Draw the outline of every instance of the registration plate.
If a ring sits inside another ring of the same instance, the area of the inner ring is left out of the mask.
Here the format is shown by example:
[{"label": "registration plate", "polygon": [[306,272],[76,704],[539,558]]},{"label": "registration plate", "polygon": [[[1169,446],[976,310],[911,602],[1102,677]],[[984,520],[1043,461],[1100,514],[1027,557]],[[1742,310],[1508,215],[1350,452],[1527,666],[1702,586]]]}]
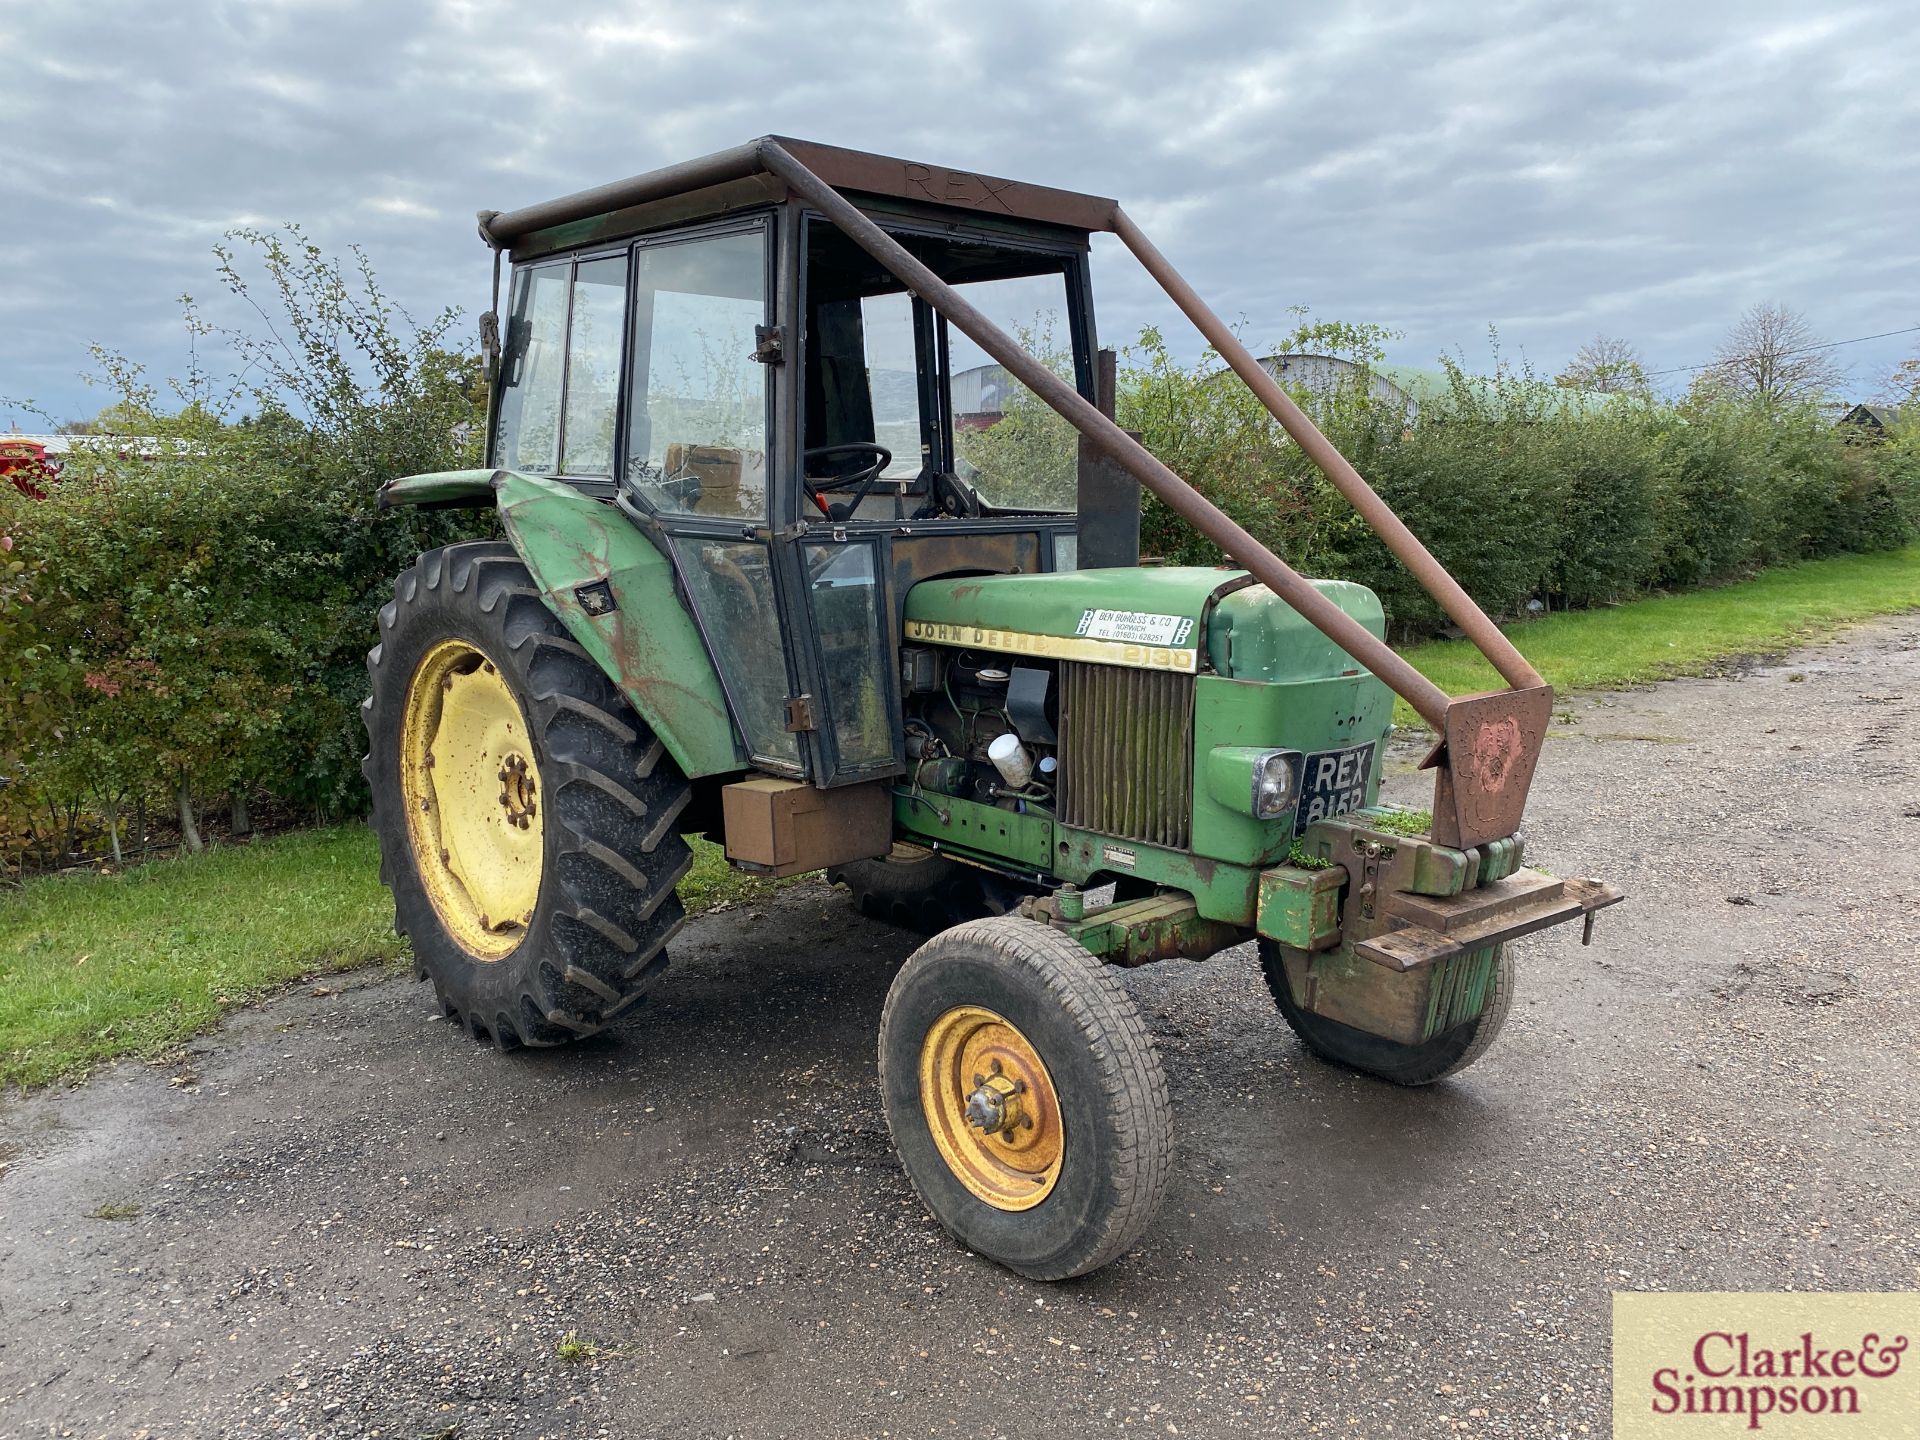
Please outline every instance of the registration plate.
[{"label": "registration plate", "polygon": [[1302,763],[1300,800],[1296,808],[1295,833],[1303,833],[1311,823],[1347,813],[1365,804],[1376,744],[1370,742],[1360,746],[1309,754]]}]

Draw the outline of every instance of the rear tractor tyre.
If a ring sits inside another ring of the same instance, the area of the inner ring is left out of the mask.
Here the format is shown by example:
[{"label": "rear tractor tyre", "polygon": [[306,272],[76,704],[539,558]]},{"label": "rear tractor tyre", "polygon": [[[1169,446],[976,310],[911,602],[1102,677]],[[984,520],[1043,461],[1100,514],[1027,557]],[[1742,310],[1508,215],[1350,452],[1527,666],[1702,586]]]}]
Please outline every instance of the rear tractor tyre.
[{"label": "rear tractor tyre", "polygon": [[898,846],[890,857],[853,862],[828,869],[828,882],[849,889],[859,910],[868,917],[931,936],[968,921],[1013,913],[1024,898],[1046,893],[1013,879],[913,847]]},{"label": "rear tractor tyre", "polygon": [[1090,1272],[1123,1254],[1139,1240],[1162,1202],[1171,1170],[1172,1124],[1164,1073],[1139,1011],[1116,975],[1069,938],[1018,916],[970,922],[938,935],[914,953],[896,976],[885,1004],[880,1027],[880,1082],[889,1129],[906,1173],[931,1214],[965,1247],[1035,1280],[1057,1280]]},{"label": "rear tractor tyre", "polygon": [[396,581],[394,599],[379,612],[380,641],[367,657],[372,694],[362,707],[371,746],[362,768],[370,786],[383,880],[394,895],[397,930],[411,941],[418,976],[431,979],[445,1013],[500,1049],[555,1044],[591,1034],[637,1003],[666,969],[665,942],[684,920],[674,889],[693,858],[674,823],[691,796],[688,783],[661,744],[547,607],[511,546],[487,541],[427,552]]},{"label": "rear tractor tyre", "polygon": [[1516,982],[1511,953],[1502,945],[1496,954],[1490,992],[1479,1016],[1421,1043],[1411,1045],[1376,1036],[1304,1010],[1295,1002],[1279,946],[1262,938],[1259,951],[1267,984],[1287,1024],[1313,1053],[1331,1063],[1407,1087],[1425,1086],[1458,1073],[1479,1059],[1491,1045],[1507,1019]]}]

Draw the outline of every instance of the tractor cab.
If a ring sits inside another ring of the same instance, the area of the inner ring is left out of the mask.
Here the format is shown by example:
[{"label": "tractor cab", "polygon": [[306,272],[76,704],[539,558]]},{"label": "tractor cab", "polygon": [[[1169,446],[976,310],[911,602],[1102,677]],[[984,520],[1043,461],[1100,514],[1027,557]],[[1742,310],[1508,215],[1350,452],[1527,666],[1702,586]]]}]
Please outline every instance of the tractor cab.
[{"label": "tractor cab", "polygon": [[[554,478],[612,500],[666,552],[715,659],[733,722],[752,767],[830,787],[901,774],[906,765],[898,667],[904,597],[915,583],[933,577],[1070,570],[1086,560],[1131,565],[1137,550],[1137,485],[1093,466],[1124,498],[1098,507],[1132,520],[1097,557],[1079,554],[1076,516],[1082,472],[1076,429],[818,210],[759,175],[643,202],[581,224],[542,227],[514,239],[488,459],[494,468]],[[1086,220],[1104,201],[919,165],[871,166],[870,157],[789,141],[847,186],[860,210],[985,317],[1017,335],[1081,396],[1098,400]]]}]

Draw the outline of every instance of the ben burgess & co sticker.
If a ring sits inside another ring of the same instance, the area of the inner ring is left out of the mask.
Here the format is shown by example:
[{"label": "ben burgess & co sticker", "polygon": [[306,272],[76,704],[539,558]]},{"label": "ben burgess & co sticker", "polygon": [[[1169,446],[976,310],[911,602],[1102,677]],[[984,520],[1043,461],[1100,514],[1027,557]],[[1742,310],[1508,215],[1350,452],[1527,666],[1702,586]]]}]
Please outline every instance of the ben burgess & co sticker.
[{"label": "ben burgess & co sticker", "polygon": [[1194,622],[1191,617],[1143,612],[1100,609],[1085,609],[1075,630],[1078,636],[1142,644],[1169,646],[1184,645],[1191,633]]}]

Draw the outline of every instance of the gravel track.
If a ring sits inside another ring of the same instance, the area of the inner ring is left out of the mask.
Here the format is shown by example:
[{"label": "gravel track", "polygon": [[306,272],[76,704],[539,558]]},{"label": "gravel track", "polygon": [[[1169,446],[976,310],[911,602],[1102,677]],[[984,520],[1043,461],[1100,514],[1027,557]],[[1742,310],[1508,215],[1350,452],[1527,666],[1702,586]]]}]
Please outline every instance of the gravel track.
[{"label": "gravel track", "polygon": [[[1609,1425],[1609,1293],[1616,1289],[1920,1289],[1920,966],[1920,617],[1904,617],[1727,677],[1563,702],[1528,817],[1530,860],[1622,883],[1632,900],[1601,918],[1591,950],[1566,929],[1524,942],[1513,1019],[1481,1065],[1432,1091],[1403,1092],[1314,1063],[1284,1030],[1248,950],[1128,974],[1167,1065],[1178,1130],[1170,1200],[1140,1249],[1090,1278],[1049,1287],[963,1254],[926,1218],[890,1154],[875,1089],[874,1029],[890,974],[915,943],[817,885],[693,922],[656,997],[611,1034],[562,1051],[499,1057],[436,1017],[428,988],[380,973],[305,987],[233,1019],[170,1066],[119,1065],[80,1088],[0,1100],[0,1434],[96,1436],[977,1436],[1073,1433],[1604,1436]],[[1414,746],[1394,749],[1391,798],[1424,804]],[[569,1332],[596,1352],[569,1362],[558,1351]]]}]

